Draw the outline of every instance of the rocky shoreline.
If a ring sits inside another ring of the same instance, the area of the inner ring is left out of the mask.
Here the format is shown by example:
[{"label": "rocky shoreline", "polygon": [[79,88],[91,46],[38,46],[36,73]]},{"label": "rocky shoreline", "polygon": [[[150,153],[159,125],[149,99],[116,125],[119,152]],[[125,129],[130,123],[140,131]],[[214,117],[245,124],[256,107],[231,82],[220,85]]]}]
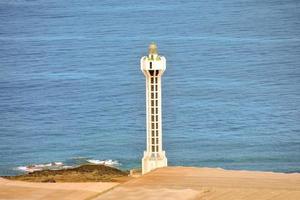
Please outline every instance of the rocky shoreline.
[{"label": "rocky shoreline", "polygon": [[86,164],[77,167],[65,169],[51,170],[48,169],[46,170],[31,172],[26,174],[14,176],[3,176],[3,178],[11,180],[16,180],[34,182],[54,182],[52,183],[59,182],[123,182],[123,180],[128,178],[129,172],[120,170],[116,168],[104,165]]}]

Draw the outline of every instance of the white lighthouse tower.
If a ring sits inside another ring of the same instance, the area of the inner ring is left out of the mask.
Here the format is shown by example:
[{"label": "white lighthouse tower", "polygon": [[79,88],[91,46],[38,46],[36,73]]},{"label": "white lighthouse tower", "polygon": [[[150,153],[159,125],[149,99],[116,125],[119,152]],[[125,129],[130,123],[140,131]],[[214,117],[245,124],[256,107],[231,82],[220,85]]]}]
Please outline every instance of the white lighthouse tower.
[{"label": "white lighthouse tower", "polygon": [[154,169],[167,166],[167,159],[165,153],[162,148],[162,121],[161,98],[161,78],[166,68],[166,61],[165,57],[158,55],[157,48],[156,44],[151,43],[149,47],[149,55],[141,58],[141,69],[144,74],[146,78],[146,120],[147,138],[147,142],[146,151],[144,151],[144,155],[142,161],[142,175]]}]

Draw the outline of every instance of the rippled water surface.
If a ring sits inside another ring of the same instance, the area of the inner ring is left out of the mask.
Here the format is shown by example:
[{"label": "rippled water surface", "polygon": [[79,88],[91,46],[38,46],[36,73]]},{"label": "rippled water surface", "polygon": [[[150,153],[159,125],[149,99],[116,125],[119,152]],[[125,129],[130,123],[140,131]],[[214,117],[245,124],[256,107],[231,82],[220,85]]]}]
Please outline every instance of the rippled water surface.
[{"label": "rippled water surface", "polygon": [[102,1],[90,0],[86,1],[56,0],[43,1],[4,0],[0,2],[0,175],[20,173],[15,168],[23,165],[54,162],[75,163],[77,159],[117,160],[123,168],[139,167],[145,144],[145,94],[144,77],[139,68],[139,58],[146,53],[148,44],[152,41],[158,42],[160,52],[167,57],[167,70],[163,78],[163,129],[164,145],[170,165],[212,166],[225,168],[292,172],[300,170],[300,1],[256,0],[241,1],[237,0],[149,1],[142,0],[116,1],[112,0]]}]

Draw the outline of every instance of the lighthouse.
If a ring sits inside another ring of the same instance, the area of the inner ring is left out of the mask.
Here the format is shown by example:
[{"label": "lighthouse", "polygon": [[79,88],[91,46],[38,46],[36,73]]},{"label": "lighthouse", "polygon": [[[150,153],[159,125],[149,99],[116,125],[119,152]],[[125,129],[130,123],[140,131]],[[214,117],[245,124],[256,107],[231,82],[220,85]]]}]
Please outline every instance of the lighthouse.
[{"label": "lighthouse", "polygon": [[167,159],[162,147],[162,119],[161,82],[161,78],[166,68],[166,60],[164,56],[158,55],[157,46],[154,42],[149,45],[149,51],[147,56],[143,56],[140,61],[141,69],[145,76],[146,80],[146,135],[147,133],[146,148],[142,160],[142,175],[154,169],[167,166]]}]

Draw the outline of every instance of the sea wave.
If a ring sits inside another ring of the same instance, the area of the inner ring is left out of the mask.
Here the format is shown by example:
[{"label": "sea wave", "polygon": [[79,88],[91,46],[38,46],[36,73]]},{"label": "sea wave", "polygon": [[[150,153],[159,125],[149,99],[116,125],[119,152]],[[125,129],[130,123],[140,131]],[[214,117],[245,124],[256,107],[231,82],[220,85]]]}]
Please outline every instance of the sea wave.
[{"label": "sea wave", "polygon": [[71,167],[72,166],[67,166],[62,163],[64,162],[50,162],[52,163],[38,164],[34,164],[26,166],[20,166],[16,168],[18,170],[28,172],[41,171],[47,169],[55,170],[56,169],[62,169]]},{"label": "sea wave", "polygon": [[56,170],[73,168],[79,166],[79,165],[89,163],[99,165],[103,165],[115,167],[122,165],[116,160],[105,160],[87,159],[83,159],[85,160],[81,162],[76,164],[66,165],[65,163],[61,162],[54,162],[38,164],[33,164],[25,166],[20,166],[15,168],[15,170],[26,172],[32,172],[46,170]]},{"label": "sea wave", "polygon": [[100,164],[110,166],[118,166],[121,164],[116,160],[98,160],[88,159],[90,160],[86,160],[90,163],[95,164]]}]

